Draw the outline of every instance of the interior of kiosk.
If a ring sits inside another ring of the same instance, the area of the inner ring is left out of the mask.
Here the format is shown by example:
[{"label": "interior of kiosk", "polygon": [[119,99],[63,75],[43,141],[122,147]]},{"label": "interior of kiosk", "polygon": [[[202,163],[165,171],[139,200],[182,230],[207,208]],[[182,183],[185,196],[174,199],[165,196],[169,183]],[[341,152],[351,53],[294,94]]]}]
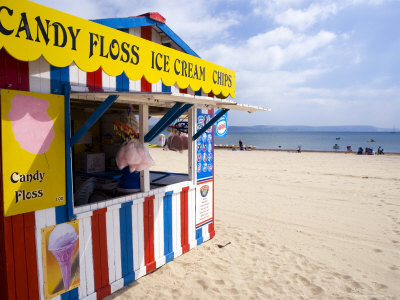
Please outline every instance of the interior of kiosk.
[{"label": "interior of kiosk", "polygon": [[[177,102],[146,104],[140,101],[139,93],[135,102],[135,94],[130,94],[130,101],[107,100],[114,96],[100,97],[91,94],[91,100],[83,100],[81,94],[72,92],[70,102],[70,109],[72,144],[72,171],[74,202],[75,207],[96,203],[118,197],[145,192],[176,183],[192,180],[193,176],[190,171],[195,167],[191,164],[192,142],[194,120],[192,116],[194,109],[193,104],[184,104]],[[182,158],[187,157],[188,167],[188,173],[176,173],[161,171],[150,171],[146,169],[133,170],[128,166],[119,167],[116,158],[122,145],[133,144],[137,146],[141,144],[148,152],[149,141],[152,146],[164,147],[166,142],[158,132],[164,133],[164,137],[168,134],[167,130],[172,134],[182,136],[183,145]],[[158,122],[148,133],[149,118],[156,118]],[[174,114],[179,117],[171,121],[171,112],[176,112],[179,107],[182,114]],[[98,120],[90,122],[90,117]],[[113,103],[104,104],[108,101]]]}]

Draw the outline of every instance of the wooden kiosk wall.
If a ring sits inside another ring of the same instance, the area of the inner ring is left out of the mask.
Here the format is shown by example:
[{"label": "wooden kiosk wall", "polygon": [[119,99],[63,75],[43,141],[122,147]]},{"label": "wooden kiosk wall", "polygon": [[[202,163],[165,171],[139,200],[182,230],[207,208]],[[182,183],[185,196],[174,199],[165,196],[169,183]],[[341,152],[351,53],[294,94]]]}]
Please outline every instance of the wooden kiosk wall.
[{"label": "wooden kiosk wall", "polygon": [[[100,299],[152,271],[214,236],[214,222],[202,227],[196,231],[195,210],[196,185],[188,181],[153,190],[145,194],[131,195],[82,207],[75,208],[74,212],[79,222],[80,287],[67,292],[52,299]],[[0,299],[44,299],[41,233],[42,228],[69,221],[66,205],[8,217],[3,217],[3,208],[2,173],[0,176]],[[58,94],[63,94],[63,84],[67,83],[89,90],[95,87],[104,90],[112,88],[116,90],[149,89],[149,84],[139,84],[126,78],[110,77],[100,70],[92,73],[84,73],[74,65],[64,68],[54,68],[41,58],[33,62],[19,62],[0,49],[0,88]],[[152,90],[165,88],[160,84],[152,84]]]}]

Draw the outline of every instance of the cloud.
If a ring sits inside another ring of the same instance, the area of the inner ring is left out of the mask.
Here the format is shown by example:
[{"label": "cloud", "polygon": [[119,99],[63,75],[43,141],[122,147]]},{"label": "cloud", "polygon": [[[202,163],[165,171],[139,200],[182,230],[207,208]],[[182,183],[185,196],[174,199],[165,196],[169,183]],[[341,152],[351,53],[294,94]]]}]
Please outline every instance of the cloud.
[{"label": "cloud", "polygon": [[252,0],[253,12],[256,16],[264,16],[273,19],[276,24],[286,26],[296,30],[303,31],[322,21],[323,21],[335,15],[340,11],[352,6],[371,5],[375,7],[394,0],[348,0],[326,1],[313,2],[307,6],[308,1],[300,0],[274,0],[270,1],[256,0]]},{"label": "cloud", "polygon": [[280,27],[273,30],[253,36],[243,43],[238,45],[217,44],[207,49],[201,49],[201,52],[205,58],[230,68],[242,70],[275,70],[299,59],[306,58],[310,56],[320,49],[325,47],[334,41],[336,37],[334,33],[326,31],[321,31],[314,35],[297,34],[287,28]]},{"label": "cloud", "polygon": [[153,11],[158,12],[167,19],[167,25],[194,49],[205,43],[210,43],[215,39],[227,38],[227,30],[233,26],[238,24],[240,20],[240,16],[232,12],[217,10],[216,5],[221,1],[216,1],[198,0],[194,1],[174,0],[167,1],[161,0],[138,0],[133,2],[129,0],[70,0],[67,5],[62,1],[40,0],[33,1],[86,19],[111,18],[134,16]]},{"label": "cloud", "polygon": [[338,10],[337,5],[334,3],[328,5],[312,4],[306,9],[294,9],[290,8],[280,13],[275,16],[275,21],[279,24],[295,28],[302,31],[310,27],[316,23],[326,19],[330,16],[336,14]]}]

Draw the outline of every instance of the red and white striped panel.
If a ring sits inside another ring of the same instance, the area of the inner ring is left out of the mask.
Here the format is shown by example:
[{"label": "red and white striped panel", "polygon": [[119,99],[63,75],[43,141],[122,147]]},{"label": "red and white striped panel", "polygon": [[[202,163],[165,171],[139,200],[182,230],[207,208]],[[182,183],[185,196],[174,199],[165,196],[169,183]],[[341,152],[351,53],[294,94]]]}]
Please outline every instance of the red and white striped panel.
[{"label": "red and white striped panel", "polygon": [[132,232],[133,238],[132,236],[133,246],[133,260],[135,275],[135,280],[145,275],[146,275],[145,257],[144,250],[145,246],[144,245],[144,234],[143,207],[144,199],[134,200],[132,207]]},{"label": "red and white striped panel", "polygon": [[189,187],[188,194],[188,224],[189,228],[188,229],[190,249],[191,249],[197,246],[196,233],[195,222],[196,224],[195,217],[195,210],[196,202],[195,204],[196,190],[194,186],[190,188]]},{"label": "red and white striped panel", "polygon": [[164,245],[164,218],[163,199],[164,193],[158,193],[153,201],[154,217],[154,254],[156,263],[156,267],[158,268],[165,264]]},{"label": "red and white striped panel", "polygon": [[172,225],[173,241],[173,245],[174,259],[182,254],[181,237],[181,204],[180,195],[181,193],[180,189],[173,189],[174,193],[172,195]]}]

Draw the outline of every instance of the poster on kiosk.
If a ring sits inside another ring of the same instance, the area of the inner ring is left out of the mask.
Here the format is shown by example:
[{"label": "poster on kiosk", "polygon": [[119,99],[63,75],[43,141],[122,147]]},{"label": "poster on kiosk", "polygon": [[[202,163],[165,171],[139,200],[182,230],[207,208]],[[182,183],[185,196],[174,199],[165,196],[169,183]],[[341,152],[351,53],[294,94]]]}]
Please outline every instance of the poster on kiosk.
[{"label": "poster on kiosk", "polygon": [[[197,178],[196,201],[196,229],[213,222],[213,185],[214,163],[214,142],[213,125],[208,130],[201,135],[196,141],[196,166]],[[197,109],[196,120],[196,130],[199,130],[213,118],[213,110],[207,110]]]},{"label": "poster on kiosk", "polygon": [[65,171],[65,133],[64,110],[64,96],[1,89],[1,128],[2,150],[2,163],[4,207],[4,216],[10,216],[66,204]]}]

